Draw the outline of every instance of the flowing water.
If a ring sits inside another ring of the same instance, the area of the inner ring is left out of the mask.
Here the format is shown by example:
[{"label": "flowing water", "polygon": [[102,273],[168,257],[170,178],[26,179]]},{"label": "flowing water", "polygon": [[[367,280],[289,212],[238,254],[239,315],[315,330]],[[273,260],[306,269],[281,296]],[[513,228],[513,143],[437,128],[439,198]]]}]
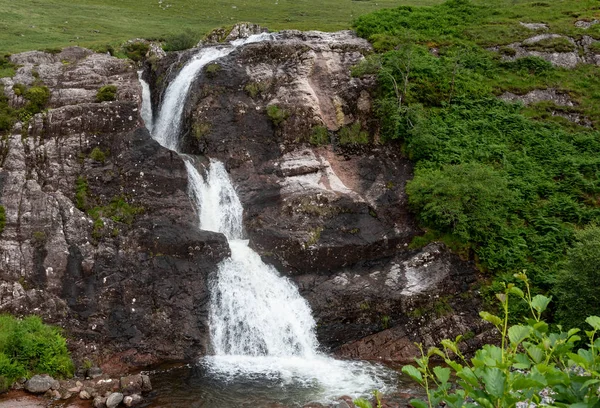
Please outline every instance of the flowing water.
[{"label": "flowing water", "polygon": [[[391,390],[396,379],[393,372],[379,365],[364,362],[336,360],[321,352],[315,334],[315,324],[309,304],[300,295],[296,286],[273,267],[264,263],[244,239],[242,219],[243,208],[223,164],[212,158],[208,167],[200,172],[192,159],[183,155],[188,173],[189,194],[197,209],[199,228],[222,233],[228,238],[232,256],[220,263],[216,276],[210,282],[210,304],[209,319],[212,355],[204,358],[182,376],[165,375],[173,379],[165,389],[171,399],[169,406],[235,407],[242,406],[261,407],[276,402],[295,407],[312,401],[329,402],[345,394],[355,397],[368,394],[374,390]],[[159,113],[152,124],[152,112],[142,109],[144,119],[155,140],[171,150],[178,151],[182,111],[192,83],[204,66],[248,43],[273,39],[271,35],[261,34],[228,45],[201,49],[182,69],[166,90]],[[148,106],[149,92],[144,84],[144,106]],[[174,402],[183,397],[181,406]]]}]

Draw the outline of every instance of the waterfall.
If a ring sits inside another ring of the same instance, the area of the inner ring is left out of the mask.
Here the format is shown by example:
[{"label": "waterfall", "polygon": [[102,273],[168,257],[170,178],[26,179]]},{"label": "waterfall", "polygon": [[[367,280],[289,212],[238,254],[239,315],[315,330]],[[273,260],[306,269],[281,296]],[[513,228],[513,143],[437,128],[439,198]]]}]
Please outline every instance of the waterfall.
[{"label": "waterfall", "polygon": [[[391,372],[378,365],[361,362],[338,361],[319,352],[315,331],[315,324],[310,307],[291,280],[281,276],[275,268],[264,263],[243,238],[243,208],[223,163],[213,159],[203,172],[199,172],[192,158],[182,155],[188,174],[189,194],[197,210],[199,228],[222,233],[227,237],[232,255],[220,263],[216,275],[209,284],[210,294],[209,324],[213,355],[204,358],[201,363],[214,378],[228,382],[236,377],[264,381],[275,381],[278,385],[293,384],[313,391],[313,400],[330,401],[343,395],[360,396],[375,390],[386,390],[395,377]],[[224,46],[201,49],[182,69],[167,89],[152,132],[153,138],[166,147],[177,152],[183,108],[192,82],[205,65],[232,52],[236,48],[250,42],[269,40],[269,36],[262,34]],[[145,121],[152,118],[152,112],[143,115]],[[144,92],[144,99],[150,98]]]}]

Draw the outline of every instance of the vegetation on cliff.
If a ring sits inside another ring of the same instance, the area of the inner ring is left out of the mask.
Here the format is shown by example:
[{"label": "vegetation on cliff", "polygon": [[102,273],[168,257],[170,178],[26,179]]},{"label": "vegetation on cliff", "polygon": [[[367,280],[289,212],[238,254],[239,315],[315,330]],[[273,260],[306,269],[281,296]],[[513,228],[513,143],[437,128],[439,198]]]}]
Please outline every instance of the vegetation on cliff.
[{"label": "vegetation on cliff", "polygon": [[[600,13],[594,3],[569,1],[541,3],[519,1],[494,3],[463,0],[450,0],[438,6],[417,8],[407,7],[379,11],[357,19],[354,25],[359,34],[373,42],[377,52],[355,70],[355,75],[376,73],[379,83],[376,108],[381,121],[382,140],[400,142],[415,165],[415,178],[408,186],[409,202],[428,232],[427,239],[444,238],[497,277],[489,292],[493,293],[504,279],[514,281],[513,274],[527,268],[536,290],[560,292],[557,317],[559,322],[569,327],[582,323],[582,314],[565,306],[569,293],[576,297],[575,287],[563,283],[573,278],[575,257],[583,254],[576,245],[579,230],[589,226],[584,234],[593,234],[597,228],[590,225],[600,222],[600,133],[596,130],[600,124],[600,66],[580,63],[572,69],[560,68],[537,56],[507,57],[514,48],[504,46],[539,34],[520,23],[547,23],[543,31],[569,35],[580,41],[585,34],[594,41],[600,38],[600,24],[592,25],[586,29],[577,27],[576,21],[592,21]],[[556,101],[546,100],[526,106],[497,98],[507,92],[523,96],[532,90],[548,90],[567,97],[569,102],[560,106]],[[591,313],[594,297],[587,296],[585,308]]]},{"label": "vegetation on cliff", "polygon": [[30,316],[23,319],[18,319],[9,315],[0,315],[0,380],[3,376],[10,383],[21,377],[29,377],[35,374],[45,373],[58,378],[72,376],[74,367],[67,348],[65,339],[61,334],[60,329],[44,324],[38,316]]}]

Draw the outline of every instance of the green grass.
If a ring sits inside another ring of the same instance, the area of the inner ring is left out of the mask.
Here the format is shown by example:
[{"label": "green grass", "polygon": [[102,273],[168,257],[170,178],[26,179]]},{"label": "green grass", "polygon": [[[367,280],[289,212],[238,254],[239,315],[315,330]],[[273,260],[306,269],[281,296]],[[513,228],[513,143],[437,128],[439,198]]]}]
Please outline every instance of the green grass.
[{"label": "green grass", "polygon": [[435,5],[441,0],[375,0],[363,1],[341,0],[219,0],[164,0],[163,5],[171,4],[170,8],[162,9],[157,1],[123,0],[80,0],[75,3],[65,0],[0,0],[0,51],[13,53],[35,49],[43,49],[79,45],[89,47],[102,47],[108,44],[118,45],[126,40],[138,37],[154,39],[163,38],[189,31],[200,36],[217,27],[227,26],[243,20],[263,25],[272,30],[291,29],[331,31],[348,28],[352,20],[358,16],[385,7],[393,7],[400,4],[415,5]]}]

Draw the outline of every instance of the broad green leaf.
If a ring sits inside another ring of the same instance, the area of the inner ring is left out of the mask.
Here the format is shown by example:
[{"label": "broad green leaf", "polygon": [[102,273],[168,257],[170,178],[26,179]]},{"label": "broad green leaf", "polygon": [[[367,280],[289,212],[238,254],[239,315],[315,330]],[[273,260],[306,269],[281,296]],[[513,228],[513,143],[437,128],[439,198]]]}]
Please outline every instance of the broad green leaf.
[{"label": "broad green leaf", "polygon": [[531,304],[531,306],[539,313],[541,313],[546,310],[546,309],[548,305],[551,300],[552,299],[542,295],[537,295],[532,299]]},{"label": "broad green leaf", "polygon": [[496,297],[501,303],[505,303],[507,299],[506,294],[502,293],[498,293],[497,292]]},{"label": "broad green leaf", "polygon": [[502,323],[502,319],[497,316],[496,316],[484,311],[483,311],[479,313],[479,314],[482,319],[495,325],[496,326],[500,326]]},{"label": "broad green leaf", "polygon": [[437,366],[433,368],[433,371],[438,380],[443,384],[448,382],[450,377],[450,369],[448,368],[444,368]]},{"label": "broad green leaf", "polygon": [[576,364],[580,366],[585,366],[587,362],[585,358],[577,354],[571,353],[567,353],[567,355],[569,358],[571,360]]},{"label": "broad green leaf", "polygon": [[573,328],[568,331],[567,336],[570,337],[580,332],[581,330],[577,328]]},{"label": "broad green leaf", "polygon": [[526,350],[529,355],[533,361],[537,364],[538,364],[543,360],[544,356],[544,352],[537,347],[532,345],[526,347]]},{"label": "broad green leaf", "polygon": [[576,335],[569,337],[568,342],[571,343],[575,343],[581,340],[581,337],[577,335]]},{"label": "broad green leaf", "polygon": [[536,322],[533,326],[534,329],[542,333],[547,333],[549,327],[547,323],[543,321],[539,321],[541,322]]},{"label": "broad green leaf", "polygon": [[428,408],[428,404],[423,401],[415,399],[411,400],[410,399],[410,404],[415,408]]},{"label": "broad green leaf", "polygon": [[372,408],[372,406],[370,402],[365,399],[361,398],[353,400],[354,406],[355,404],[357,408]]},{"label": "broad green leaf", "polygon": [[522,298],[524,298],[524,294],[522,290],[520,288],[516,287],[511,287],[510,289],[510,293],[514,294]]},{"label": "broad green leaf", "polygon": [[462,365],[454,361],[447,359],[445,359],[445,363],[449,365],[454,371],[458,372],[462,371]]},{"label": "broad green leaf", "polygon": [[516,369],[525,370],[529,369],[531,366],[531,362],[529,358],[525,354],[521,353],[514,355],[514,361],[515,361],[512,366]]},{"label": "broad green leaf", "polygon": [[456,344],[452,341],[448,339],[444,339],[441,341],[441,345],[445,348],[450,350],[456,354],[458,353],[458,349]]},{"label": "broad green leaf", "polygon": [[542,388],[544,384],[541,383],[534,378],[533,378],[526,376],[520,376],[519,378],[515,379],[515,380],[512,384],[512,389],[515,390],[526,390],[532,388]]},{"label": "broad green leaf", "polygon": [[584,388],[590,387],[588,386],[593,385],[600,383],[600,379],[592,379],[587,381],[581,386],[582,390]]},{"label": "broad green leaf", "polygon": [[443,358],[444,360],[446,357],[446,356],[439,348],[435,347],[431,347],[428,349],[427,356],[437,355]]},{"label": "broad green leaf", "polygon": [[508,335],[511,345],[514,347],[518,346],[522,341],[529,337],[532,329],[529,326],[515,325],[508,328]]},{"label": "broad green leaf", "polygon": [[423,381],[423,379],[421,373],[415,367],[410,365],[407,365],[402,367],[402,372],[406,374],[412,378],[414,380],[420,383],[420,385]]},{"label": "broad green leaf", "polygon": [[600,331],[600,317],[596,316],[589,316],[586,320],[586,322],[590,325],[596,330]]},{"label": "broad green leaf", "polygon": [[487,368],[484,372],[482,378],[485,385],[485,388],[488,393],[498,399],[502,397],[504,393],[505,386],[505,382],[506,378],[504,373],[500,369],[496,368]]},{"label": "broad green leaf", "polygon": [[479,387],[479,382],[478,378],[473,371],[472,371],[470,367],[466,366],[465,366],[461,372],[456,374],[458,376],[470,385],[474,387]]}]

